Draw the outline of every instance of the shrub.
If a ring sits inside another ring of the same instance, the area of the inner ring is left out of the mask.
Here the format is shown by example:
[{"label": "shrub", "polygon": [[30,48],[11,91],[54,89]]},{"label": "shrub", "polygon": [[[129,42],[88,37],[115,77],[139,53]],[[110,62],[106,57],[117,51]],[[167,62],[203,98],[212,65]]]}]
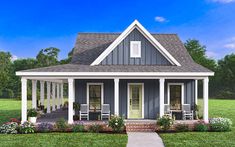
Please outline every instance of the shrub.
[{"label": "shrub", "polygon": [[80,124],[75,124],[77,125],[74,125],[72,129],[74,133],[75,132],[84,132],[85,130],[85,129],[84,125]]},{"label": "shrub", "polygon": [[68,129],[68,125],[65,119],[63,118],[61,118],[55,122],[57,123],[55,124],[58,131],[62,131],[63,132],[67,130]]},{"label": "shrub", "polygon": [[165,131],[169,129],[170,129],[170,128],[173,124],[173,119],[170,119],[172,118],[166,115],[162,116],[162,117],[157,119],[157,126],[158,124],[161,128],[162,129]]},{"label": "shrub", "polygon": [[78,102],[74,102],[73,105],[73,107],[76,111],[80,109],[80,104]]},{"label": "shrub", "polygon": [[20,133],[24,134],[35,133],[35,127],[33,123],[27,121],[25,122],[24,123],[20,125],[19,130]]},{"label": "shrub", "polygon": [[124,122],[123,117],[117,116],[118,115],[114,115],[112,116],[111,117],[111,118],[108,123],[108,126],[112,128],[114,132],[122,132],[124,129]]},{"label": "shrub", "polygon": [[194,130],[200,132],[204,132],[208,131],[208,126],[207,125],[203,123],[198,123],[200,124],[196,124]]},{"label": "shrub", "polygon": [[177,130],[175,131],[181,132],[185,132],[189,131],[189,129],[188,125],[184,124],[179,124],[177,125],[176,125],[175,129]]},{"label": "shrub", "polygon": [[102,131],[103,127],[101,126],[103,125],[96,124],[89,126],[88,131],[89,132],[96,133],[100,133],[98,132]]},{"label": "shrub", "polygon": [[38,113],[36,109],[29,109],[27,114],[29,118],[30,117],[37,117]]},{"label": "shrub", "polygon": [[232,123],[232,121],[231,120],[227,118],[223,118],[219,117],[220,118],[214,118],[210,119],[210,126],[212,131],[216,131],[220,132],[225,131],[231,131]]},{"label": "shrub", "polygon": [[39,132],[52,132],[54,127],[55,126],[50,123],[40,123],[39,125],[38,123],[37,130]]},{"label": "shrub", "polygon": [[18,133],[17,129],[18,131],[18,124],[15,122],[9,122],[5,124],[3,124],[0,128],[0,133],[7,134],[17,134]]}]

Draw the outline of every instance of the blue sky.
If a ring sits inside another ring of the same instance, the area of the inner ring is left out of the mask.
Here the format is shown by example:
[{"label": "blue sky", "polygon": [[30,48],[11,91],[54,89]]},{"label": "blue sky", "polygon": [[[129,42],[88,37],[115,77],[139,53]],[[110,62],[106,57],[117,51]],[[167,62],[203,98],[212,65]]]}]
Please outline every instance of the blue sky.
[{"label": "blue sky", "polygon": [[203,44],[207,46],[207,55],[216,59],[220,59],[226,54],[231,53],[235,53],[235,0],[147,0],[114,0],[116,1],[108,0],[56,0],[42,0],[34,1],[30,0],[18,1],[9,0],[4,2],[0,1],[0,50],[10,52],[17,58],[35,57],[40,49],[53,46],[62,49],[59,58],[61,59],[66,57],[68,52],[73,48],[75,41],[78,32],[122,32],[134,19],[138,19],[145,28],[151,32],[158,33],[177,33],[183,41],[192,38],[198,39]]}]

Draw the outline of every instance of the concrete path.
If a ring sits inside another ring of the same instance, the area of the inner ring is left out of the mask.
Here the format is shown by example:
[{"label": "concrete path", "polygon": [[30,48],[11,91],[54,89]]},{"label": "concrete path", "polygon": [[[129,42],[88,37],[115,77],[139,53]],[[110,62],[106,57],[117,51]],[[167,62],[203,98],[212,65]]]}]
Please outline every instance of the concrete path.
[{"label": "concrete path", "polygon": [[128,140],[127,147],[164,147],[163,141],[162,140],[158,134],[154,132],[129,132],[127,133],[128,135]]}]

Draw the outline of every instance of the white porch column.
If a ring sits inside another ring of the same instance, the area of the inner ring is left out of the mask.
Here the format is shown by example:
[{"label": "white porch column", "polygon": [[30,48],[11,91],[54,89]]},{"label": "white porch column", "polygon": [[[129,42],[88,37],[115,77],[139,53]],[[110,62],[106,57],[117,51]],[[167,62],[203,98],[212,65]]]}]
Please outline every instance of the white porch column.
[{"label": "white porch column", "polygon": [[198,80],[195,80],[195,103],[197,106],[198,102]]},{"label": "white porch column", "polygon": [[61,89],[60,93],[61,91],[61,96],[60,94],[61,98],[61,104],[63,107],[63,82],[61,85]]},{"label": "white porch column", "polygon": [[32,108],[35,108],[36,110],[37,106],[37,80],[32,80]]},{"label": "white porch column", "polygon": [[204,109],[203,114],[204,122],[208,123],[208,85],[209,81],[208,77],[207,77],[203,79],[203,96],[204,106],[203,104]]},{"label": "white porch column", "polygon": [[56,86],[55,88],[56,84],[54,83],[52,83],[52,111],[55,111],[56,110],[55,105],[55,90]]},{"label": "white porch column", "polygon": [[114,113],[115,115],[119,115],[119,80],[120,79],[116,78],[114,80]]},{"label": "white porch column", "polygon": [[40,81],[40,104],[44,106],[44,81]]},{"label": "white porch column", "polygon": [[22,77],[21,80],[21,99],[22,97],[21,104],[21,121],[22,125],[26,120],[27,122],[27,79]]},{"label": "white porch column", "polygon": [[61,84],[57,83],[57,109],[60,109],[60,85]]},{"label": "white porch column", "polygon": [[160,103],[159,101],[160,106],[159,104],[160,107],[159,114],[161,118],[164,114],[164,91],[165,87],[164,84],[165,86],[164,82],[165,84],[165,79],[164,78],[160,78],[159,81],[159,97]]},{"label": "white porch column", "polygon": [[51,93],[51,82],[47,82],[47,113],[51,113],[50,101]]},{"label": "white porch column", "polygon": [[71,124],[73,123],[73,107],[74,93],[74,79],[73,78],[69,78],[68,81],[68,100],[69,104],[67,105],[69,105],[68,116],[68,123]]}]

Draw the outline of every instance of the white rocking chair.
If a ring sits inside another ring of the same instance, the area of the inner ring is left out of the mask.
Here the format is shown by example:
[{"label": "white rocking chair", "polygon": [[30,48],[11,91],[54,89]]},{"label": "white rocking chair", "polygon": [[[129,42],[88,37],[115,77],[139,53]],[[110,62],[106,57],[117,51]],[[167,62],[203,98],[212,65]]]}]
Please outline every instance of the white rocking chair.
[{"label": "white rocking chair", "polygon": [[102,105],[101,114],[101,121],[103,118],[107,118],[110,119],[110,105],[108,104],[104,104]]},{"label": "white rocking chair", "polygon": [[87,118],[88,121],[89,119],[89,111],[88,104],[81,104],[79,113],[80,119],[81,120],[83,118]]},{"label": "white rocking chair", "polygon": [[193,110],[191,110],[191,108],[190,104],[184,104],[182,105],[183,115],[183,120],[186,120],[188,118],[191,120],[193,120]]}]

